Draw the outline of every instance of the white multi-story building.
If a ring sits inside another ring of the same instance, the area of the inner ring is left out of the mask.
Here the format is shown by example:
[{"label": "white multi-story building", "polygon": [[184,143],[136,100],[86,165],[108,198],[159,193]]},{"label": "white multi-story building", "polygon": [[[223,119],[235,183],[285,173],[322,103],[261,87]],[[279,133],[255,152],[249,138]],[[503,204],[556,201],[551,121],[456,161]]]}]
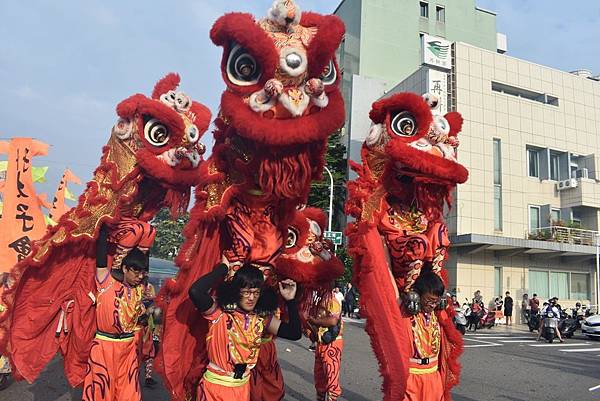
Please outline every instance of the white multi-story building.
[{"label": "white multi-story building", "polygon": [[[452,287],[460,299],[471,298],[475,290],[481,290],[486,301],[510,291],[517,306],[522,295],[537,293],[541,299],[557,296],[562,306],[570,306],[578,301],[596,305],[598,297],[598,271],[596,255],[600,220],[600,81],[585,70],[568,73],[522,60],[506,55],[506,37],[498,35],[483,48],[463,38],[454,39],[443,34],[452,29],[440,29],[440,14],[436,12],[435,35],[431,37],[424,20],[424,4],[445,12],[443,23],[449,26],[458,23],[451,19],[454,7],[464,10],[472,8],[474,21],[493,16],[485,25],[495,27],[495,14],[475,7],[472,1],[447,2],[442,6],[425,1],[414,1],[414,7],[408,7],[415,20],[413,37],[420,38],[421,48],[420,61],[407,76],[399,78],[395,86],[388,84],[393,77],[383,74],[379,76],[373,66],[363,75],[360,54],[368,54],[370,32],[375,30],[380,37],[393,37],[395,28],[391,25],[389,34],[382,31],[386,25],[379,25],[377,30],[366,26],[370,14],[385,14],[382,8],[395,6],[386,1],[380,6],[372,1],[362,0],[359,14],[348,17],[349,9],[344,9],[346,0],[337,11],[348,23],[360,26],[349,26],[350,36],[341,52],[342,63],[354,65],[351,78],[345,75],[344,81],[349,113],[346,130],[349,156],[355,161],[369,126],[368,111],[373,100],[397,91],[436,92],[445,100],[447,109],[460,111],[465,120],[460,138],[459,161],[470,170],[469,182],[458,187],[448,219],[453,246],[448,264]],[[398,12],[389,12],[397,18]]]}]

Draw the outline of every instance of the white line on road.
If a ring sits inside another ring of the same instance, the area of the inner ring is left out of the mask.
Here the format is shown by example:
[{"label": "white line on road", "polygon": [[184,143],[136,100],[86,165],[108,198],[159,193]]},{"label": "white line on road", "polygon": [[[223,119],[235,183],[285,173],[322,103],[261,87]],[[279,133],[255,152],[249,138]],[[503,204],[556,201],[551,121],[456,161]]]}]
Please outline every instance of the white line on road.
[{"label": "white line on road", "polygon": [[500,346],[503,344],[501,344],[495,343],[487,341],[478,340],[476,339],[468,338],[464,340],[466,340],[480,343],[482,344],[478,344],[464,345],[464,348],[487,347]]},{"label": "white line on road", "polygon": [[537,342],[534,340],[500,340],[501,343],[532,343]]},{"label": "white line on road", "polygon": [[600,351],[600,348],[590,348],[582,349],[578,348],[578,349],[559,350],[562,352],[593,352]]},{"label": "white line on road", "polygon": [[597,386],[589,388],[589,390],[590,392],[600,389],[600,385],[597,385]]},{"label": "white line on road", "polygon": [[590,345],[590,343],[585,342],[587,343],[558,343],[546,344],[542,344],[530,345],[533,347],[564,347],[583,346]]},{"label": "white line on road", "polygon": [[525,336],[514,337],[506,336],[478,336],[474,338],[483,339],[494,339],[498,340],[505,339],[524,339],[522,340],[528,339],[532,339],[532,337],[530,336],[525,337]]}]

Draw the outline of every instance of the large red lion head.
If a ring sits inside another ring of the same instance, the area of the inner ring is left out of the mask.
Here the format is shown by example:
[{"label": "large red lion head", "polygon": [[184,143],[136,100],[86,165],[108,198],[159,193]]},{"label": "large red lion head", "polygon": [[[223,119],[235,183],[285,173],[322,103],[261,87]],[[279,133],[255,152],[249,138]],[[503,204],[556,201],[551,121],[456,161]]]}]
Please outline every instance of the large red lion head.
[{"label": "large red lion head", "polygon": [[[370,115],[373,124],[365,143],[365,150],[371,154],[377,153],[384,156],[386,167],[396,178],[411,177],[416,182],[454,186],[465,182],[468,177],[468,170],[457,161],[456,154],[458,143],[457,135],[462,127],[463,119],[459,113],[451,112],[443,116],[436,113],[438,103],[434,96],[429,94],[422,96],[411,93],[399,93],[374,103]],[[382,159],[366,156],[371,168]]]},{"label": "large red lion head", "polygon": [[287,146],[324,140],[333,132],[343,125],[345,116],[342,96],[339,89],[340,73],[335,56],[345,31],[343,23],[336,16],[324,16],[312,13],[302,13],[293,0],[276,0],[265,18],[257,22],[250,14],[236,13],[227,14],[216,22],[211,31],[211,38],[215,44],[224,48],[222,63],[222,75],[227,87],[222,97],[221,116],[224,121],[234,127],[240,136],[266,145]]},{"label": "large red lion head", "polygon": [[117,107],[118,120],[112,131],[112,135],[135,153],[136,162],[147,176],[168,187],[188,187],[198,184],[200,177],[199,168],[205,148],[199,140],[209,126],[211,114],[207,107],[194,101],[184,93],[177,90],[180,80],[179,75],[172,73],[166,76],[156,84],[151,99],[141,94],[136,94],[121,102]]}]

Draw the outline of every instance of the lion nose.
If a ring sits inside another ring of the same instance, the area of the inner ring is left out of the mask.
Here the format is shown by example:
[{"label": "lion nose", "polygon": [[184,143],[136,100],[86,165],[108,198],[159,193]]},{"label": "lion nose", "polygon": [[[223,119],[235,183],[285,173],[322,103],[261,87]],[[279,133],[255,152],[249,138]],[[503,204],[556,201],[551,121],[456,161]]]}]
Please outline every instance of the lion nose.
[{"label": "lion nose", "polygon": [[294,52],[289,54],[285,57],[285,61],[288,67],[292,68],[290,69],[295,69],[299,68],[302,64],[303,58],[297,53]]}]

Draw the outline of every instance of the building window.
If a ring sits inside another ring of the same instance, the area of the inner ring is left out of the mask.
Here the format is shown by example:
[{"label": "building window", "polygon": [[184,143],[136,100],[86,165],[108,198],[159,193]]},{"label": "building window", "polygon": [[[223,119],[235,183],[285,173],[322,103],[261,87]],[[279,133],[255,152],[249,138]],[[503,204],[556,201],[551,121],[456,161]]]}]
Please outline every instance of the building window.
[{"label": "building window", "polygon": [[548,273],[547,271],[543,271],[529,270],[529,290],[532,295],[537,294],[540,299],[549,299]]},{"label": "building window", "polygon": [[529,270],[529,292],[538,294],[540,299],[546,299],[552,297],[557,297],[561,300],[590,300],[589,274],[579,273],[543,271],[539,270]]},{"label": "building window", "polygon": [[529,209],[529,230],[531,233],[535,233],[540,227],[541,229],[540,222],[540,206],[531,206],[530,204]]},{"label": "building window", "polygon": [[499,296],[502,295],[502,267],[500,267],[496,266],[495,268],[494,266],[494,284],[495,296]]},{"label": "building window", "polygon": [[571,291],[570,295],[570,299],[579,300],[586,300],[590,299],[589,284],[588,278],[589,274],[571,273],[570,288]]},{"label": "building window", "polygon": [[428,18],[429,17],[428,4],[427,2],[420,2],[420,16],[426,18]]},{"label": "building window", "polygon": [[441,6],[436,6],[436,21],[444,23],[445,21],[445,8]]},{"label": "building window", "polygon": [[551,225],[553,225],[560,221],[561,219],[561,213],[560,209],[551,209],[551,217],[550,215],[551,221]]},{"label": "building window", "polygon": [[539,168],[539,151],[535,149],[527,149],[528,169],[528,176],[531,177],[539,178],[540,177]]},{"label": "building window", "polygon": [[494,189],[494,229],[497,231],[502,231],[502,174],[501,151],[501,140],[497,138],[493,138],[493,147]]},{"label": "building window", "polygon": [[551,153],[550,158],[550,179],[556,181],[560,180],[560,155]]},{"label": "building window", "polygon": [[492,82],[491,87],[492,91],[505,94],[538,102],[550,105],[557,106],[559,105],[559,99],[553,96],[543,93],[536,92],[525,89],[504,84],[496,82]]},{"label": "building window", "polygon": [[550,297],[557,297],[560,299],[569,299],[569,273],[565,272],[550,272]]}]

